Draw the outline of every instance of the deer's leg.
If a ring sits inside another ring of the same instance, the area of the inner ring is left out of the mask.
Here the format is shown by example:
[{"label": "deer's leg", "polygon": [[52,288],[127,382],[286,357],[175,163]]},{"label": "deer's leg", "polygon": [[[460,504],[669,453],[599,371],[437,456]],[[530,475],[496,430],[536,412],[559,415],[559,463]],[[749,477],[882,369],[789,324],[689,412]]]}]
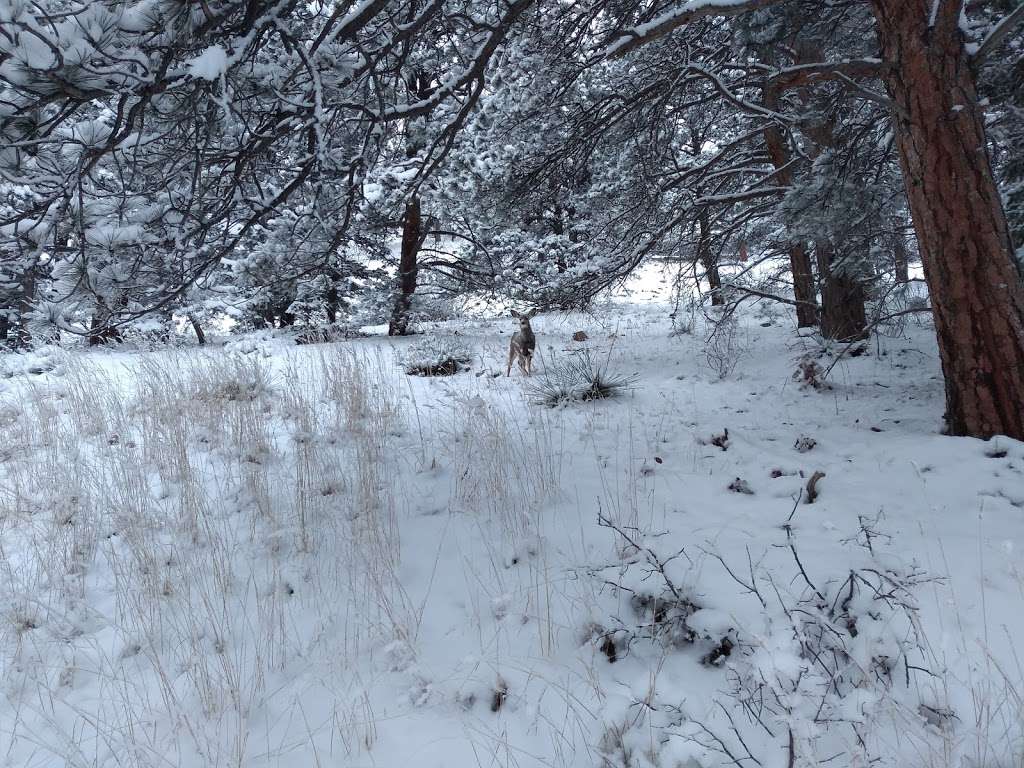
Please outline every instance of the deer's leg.
[{"label": "deer's leg", "polygon": [[510,345],[508,361],[506,377],[510,376],[512,365],[515,358],[515,347],[514,343]]}]

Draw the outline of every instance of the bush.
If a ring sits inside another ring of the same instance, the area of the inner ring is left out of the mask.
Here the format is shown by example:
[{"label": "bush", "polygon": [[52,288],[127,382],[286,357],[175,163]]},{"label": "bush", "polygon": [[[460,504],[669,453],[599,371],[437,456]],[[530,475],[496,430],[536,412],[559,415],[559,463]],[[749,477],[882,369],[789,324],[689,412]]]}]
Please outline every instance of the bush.
[{"label": "bush", "polygon": [[0,377],[9,379],[16,376],[29,375],[40,375],[52,372],[60,373],[62,360],[64,356],[60,349],[54,346],[44,346],[34,350],[24,350],[0,355]]},{"label": "bush", "polygon": [[712,330],[705,342],[705,355],[708,366],[718,375],[719,380],[724,380],[734,371],[740,359],[746,352],[745,341],[741,339],[739,323],[735,317],[730,314],[715,322]]},{"label": "bush", "polygon": [[[903,565],[894,556],[876,551],[879,539],[888,539],[862,517],[858,534],[847,542],[863,547],[862,565],[821,579],[807,571],[790,524],[783,525],[785,540],[778,547],[792,556],[790,573],[751,559],[735,567],[711,550],[692,559],[684,549],[661,551],[660,534],[623,526],[599,515],[599,523],[615,532],[620,560],[593,573],[614,594],[617,607],[627,595],[631,613],[609,616],[592,638],[612,663],[638,645],[652,645],[670,651],[692,647],[702,665],[721,669],[724,683],[714,701],[717,709],[695,720],[680,707],[670,725],[672,735],[718,763],[771,765],[767,756],[783,754],[789,766],[810,766],[826,762],[821,756],[844,756],[843,765],[872,764],[877,759],[877,734],[896,712],[907,713],[919,728],[928,728],[917,714],[925,704],[921,684],[932,679],[927,648],[918,623],[916,591],[933,579],[912,564]],[[755,603],[747,609],[709,581],[705,558],[719,561],[729,582]],[[716,599],[726,601],[721,609],[707,606]]]},{"label": "bush", "polygon": [[621,374],[609,371],[609,361],[607,357],[602,361],[595,361],[589,349],[570,351],[568,358],[544,367],[541,373],[527,385],[526,390],[535,403],[552,407],[568,402],[597,400],[617,397],[633,387],[637,378],[635,374]]},{"label": "bush", "polygon": [[450,376],[468,370],[473,357],[473,352],[459,340],[445,337],[428,337],[410,346],[400,354],[400,363],[408,375],[421,376]]},{"label": "bush", "polygon": [[357,328],[337,325],[329,325],[321,327],[305,329],[296,336],[294,340],[297,345],[324,344],[341,342],[362,336]]},{"label": "bush", "polygon": [[792,380],[798,382],[801,390],[810,388],[819,391],[830,390],[831,386],[825,379],[828,372],[809,354],[805,354],[800,359],[792,376]]}]

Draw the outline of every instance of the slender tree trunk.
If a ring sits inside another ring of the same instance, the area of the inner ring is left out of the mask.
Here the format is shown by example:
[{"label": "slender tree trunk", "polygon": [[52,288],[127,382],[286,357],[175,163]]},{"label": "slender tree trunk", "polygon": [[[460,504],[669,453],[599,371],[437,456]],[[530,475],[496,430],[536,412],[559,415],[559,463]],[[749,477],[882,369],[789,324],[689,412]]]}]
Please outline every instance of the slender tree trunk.
[{"label": "slender tree trunk", "polygon": [[904,284],[909,282],[909,258],[905,240],[901,232],[896,232],[893,238],[893,264],[896,283]]},{"label": "slender tree trunk", "polygon": [[794,286],[794,297],[797,303],[796,307],[798,327],[812,327],[817,325],[819,311],[816,294],[815,280],[810,255],[805,243],[792,243],[789,248],[791,270]]},{"label": "slender tree trunk", "polygon": [[838,262],[833,245],[828,239],[815,241],[815,249],[818,262],[818,271],[821,281],[822,307],[820,322],[821,335],[825,338],[843,342],[851,342],[868,337],[864,287],[858,276]]},{"label": "slender tree trunk", "polygon": [[325,293],[325,309],[327,320],[329,325],[333,325],[336,323],[339,304],[339,294],[336,286],[332,283]]},{"label": "slender tree trunk", "polygon": [[15,330],[15,346],[19,348],[27,347],[31,342],[31,330],[29,326],[29,315],[36,297],[36,266],[31,266],[22,274],[22,294],[18,303],[18,324]]},{"label": "slender tree trunk", "polygon": [[710,288],[710,292],[713,306],[721,306],[725,304],[725,298],[722,293],[722,287],[718,264],[711,246],[711,230],[709,213],[707,208],[703,208],[698,216],[699,237],[698,246],[698,252],[701,263],[704,268]]},{"label": "slender tree trunk", "polygon": [[412,300],[417,286],[418,264],[418,254],[422,240],[422,225],[420,203],[418,196],[414,196],[407,203],[403,217],[403,227],[399,268],[398,289],[389,326],[389,336],[400,336],[408,333]]},{"label": "slender tree trunk", "polygon": [[950,433],[986,438],[999,433],[1024,440],[1024,285],[986,147],[983,111],[978,104],[974,75],[959,23],[960,3],[929,0],[872,0],[886,72],[886,86],[894,102],[896,136],[908,198],[932,304],[946,386],[946,419]]},{"label": "slender tree trunk", "polygon": [[[567,215],[571,215],[571,211],[567,212],[555,201],[551,223],[551,230],[553,234],[560,236],[565,233],[565,224],[564,219]],[[559,310],[568,311],[574,308],[579,299],[578,293],[572,292],[567,295],[563,289],[558,295],[556,305]],[[558,247],[555,257],[555,264],[559,275],[564,274],[568,268],[563,251]],[[557,187],[552,192],[557,196]]]},{"label": "slender tree trunk", "polygon": [[[405,335],[409,332],[410,314],[413,297],[416,290],[419,266],[418,255],[424,239],[421,206],[421,200],[415,193],[407,202],[403,215],[401,248],[397,290],[391,319],[389,325],[389,336]],[[407,82],[409,91],[419,99],[428,99],[434,91],[431,78],[426,72],[415,71]],[[412,124],[406,124],[406,156],[411,159],[417,157],[422,144],[422,137]]]},{"label": "slender tree trunk", "polygon": [[[812,264],[809,252],[805,244],[801,242],[794,242],[788,247],[796,308],[798,327],[811,327],[818,324],[818,309]],[[781,130],[777,126],[771,125],[763,131],[769,156],[776,170],[776,183],[780,186],[786,186],[792,183],[793,175],[788,165],[792,158]],[[775,110],[778,106],[778,90],[770,84],[764,89],[764,101],[767,108]]]},{"label": "slender tree trunk", "polygon": [[204,331],[197,317],[192,313],[188,313],[187,317],[196,335],[198,344],[202,346],[206,344],[206,339]]}]

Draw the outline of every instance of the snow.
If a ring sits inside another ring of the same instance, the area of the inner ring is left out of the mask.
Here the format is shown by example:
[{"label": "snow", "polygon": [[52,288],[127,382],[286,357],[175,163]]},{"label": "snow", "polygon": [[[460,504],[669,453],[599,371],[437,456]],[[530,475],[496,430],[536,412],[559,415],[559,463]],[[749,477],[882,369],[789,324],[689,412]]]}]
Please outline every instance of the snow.
[{"label": "snow", "polygon": [[[723,732],[732,681],[757,676],[796,687],[786,697],[796,738],[831,747],[841,735],[811,725],[820,679],[799,651],[808,634],[783,614],[767,581],[757,581],[769,608],[734,581],[765,573],[787,602],[808,595],[788,547],[794,541],[808,575],[829,599],[841,594],[849,572],[868,566],[931,574],[913,593],[935,680],[922,676],[890,696],[866,684],[836,703],[834,714],[862,723],[880,765],[908,765],[946,749],[954,766],[981,744],[1009,766],[1020,719],[1005,703],[1023,688],[1013,652],[1023,626],[1024,575],[1018,552],[1024,539],[1024,444],[1001,437],[988,442],[939,435],[943,388],[931,328],[911,325],[835,366],[831,390],[800,389],[791,377],[801,356],[819,349],[783,315],[754,311],[741,317],[737,370],[721,382],[704,361],[702,321],[693,336],[673,336],[650,273],[643,304],[624,294],[592,314],[535,317],[540,369],[569,353],[574,331],[585,330],[594,353],[638,381],[622,398],[549,408],[529,404],[523,377],[502,375],[513,319],[466,319],[428,326],[417,339],[364,338],[302,348],[266,332],[203,351],[43,353],[8,357],[0,415],[0,623],[0,765],[357,766],[714,766],[728,764],[700,726]],[[914,624],[901,612],[880,613],[864,589],[848,600],[860,632],[849,640],[850,681],[882,655],[898,655]],[[399,363],[431,336],[474,350],[470,371],[449,377],[407,377]],[[653,556],[692,606],[670,604],[668,615],[698,637],[641,629],[635,594],[659,592]],[[784,765],[784,755],[761,729],[744,734],[765,765]],[[712,643],[727,635],[747,642],[751,652],[701,664]],[[825,472],[815,503],[793,502],[815,470]],[[929,726],[911,705],[958,713],[941,727]],[[601,643],[605,632],[617,643],[634,634],[612,662]],[[598,521],[598,513],[631,536],[640,550]],[[749,483],[753,496],[726,489],[736,476]],[[793,446],[804,435],[816,441],[806,453]],[[728,427],[726,450],[710,441]]]},{"label": "snow", "polygon": [[226,73],[228,66],[228,55],[222,46],[214,45],[206,49],[198,56],[186,61],[187,72],[193,77],[210,81],[216,80]]},{"label": "snow", "polygon": [[690,0],[684,3],[660,14],[649,21],[631,28],[611,43],[605,51],[605,55],[611,57],[625,45],[635,40],[642,40],[666,29],[670,30],[693,19],[702,15],[731,15],[749,3],[749,0]]}]

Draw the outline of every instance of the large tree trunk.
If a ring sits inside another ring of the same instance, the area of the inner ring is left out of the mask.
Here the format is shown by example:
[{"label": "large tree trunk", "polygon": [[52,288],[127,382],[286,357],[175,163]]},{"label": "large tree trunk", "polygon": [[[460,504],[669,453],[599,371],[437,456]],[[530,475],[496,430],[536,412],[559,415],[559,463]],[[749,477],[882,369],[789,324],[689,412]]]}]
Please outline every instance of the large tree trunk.
[{"label": "large tree trunk", "polygon": [[407,335],[409,326],[412,300],[417,286],[418,264],[418,254],[422,241],[422,225],[420,203],[418,196],[414,196],[407,202],[403,218],[403,226],[398,281],[398,288],[389,327],[389,335],[394,336]]},{"label": "large tree trunk", "polygon": [[1014,254],[1005,213],[995,183],[986,146],[983,111],[978,105],[974,75],[959,24],[959,2],[938,2],[934,23],[929,22],[935,0],[871,0],[878,24],[887,88],[893,100],[897,142],[909,202],[932,304],[946,386],[946,421],[951,434],[987,438],[998,433],[1024,440],[1024,280]]},{"label": "large tree trunk", "polygon": [[837,258],[834,245],[824,238],[815,242],[815,249],[818,262],[818,270],[821,281],[822,307],[820,322],[821,335],[825,338],[843,342],[855,341],[868,337],[864,287],[858,277]]},{"label": "large tree trunk", "polygon": [[[795,241],[788,246],[796,307],[798,327],[811,327],[818,324],[818,309],[812,264],[806,244]],[[787,186],[792,183],[793,175],[788,165],[791,159],[791,155],[782,132],[777,126],[771,125],[763,131],[769,156],[776,170],[775,180],[778,187]],[[777,109],[779,94],[777,88],[769,82],[764,91],[764,102],[767,109]]]}]

